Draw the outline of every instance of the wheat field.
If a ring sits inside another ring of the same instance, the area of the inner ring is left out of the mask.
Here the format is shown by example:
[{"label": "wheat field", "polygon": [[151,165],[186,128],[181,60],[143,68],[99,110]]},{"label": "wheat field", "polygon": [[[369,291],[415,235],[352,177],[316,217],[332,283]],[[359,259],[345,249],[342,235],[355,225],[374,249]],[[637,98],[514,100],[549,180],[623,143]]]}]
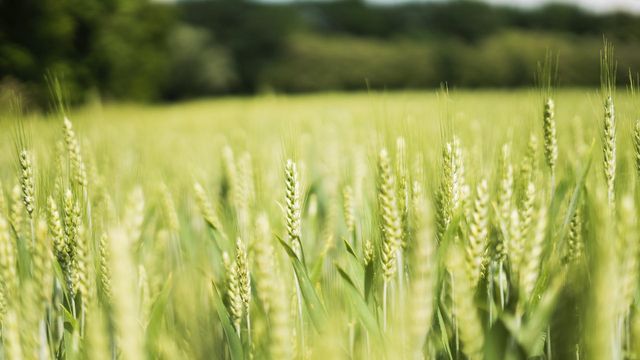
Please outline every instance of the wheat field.
[{"label": "wheat field", "polygon": [[45,115],[8,113],[0,119],[0,321],[3,359],[569,359],[640,359],[638,199],[636,189],[640,168],[640,105],[629,90],[597,89],[401,92],[231,98],[164,105],[93,104]]}]

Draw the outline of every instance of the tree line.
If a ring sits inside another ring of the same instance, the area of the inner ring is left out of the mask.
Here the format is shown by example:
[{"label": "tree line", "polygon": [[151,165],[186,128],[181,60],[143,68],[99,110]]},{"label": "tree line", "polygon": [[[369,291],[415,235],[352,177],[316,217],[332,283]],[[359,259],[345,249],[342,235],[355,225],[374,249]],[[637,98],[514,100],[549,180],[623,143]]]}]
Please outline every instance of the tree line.
[{"label": "tree line", "polygon": [[475,1],[457,1],[378,6],[358,0],[272,4],[242,0],[206,0],[169,3],[144,0],[0,0],[0,89],[18,91],[37,103],[46,102],[49,96],[45,74],[52,74],[62,81],[72,101],[81,102],[92,98],[152,101],[171,100],[222,94],[246,94],[266,91],[287,92],[338,90],[428,88],[446,82],[453,87],[512,87],[532,85],[536,64],[549,49],[560,56],[559,83],[565,86],[588,86],[598,84],[598,52],[604,35],[616,44],[621,80],[629,68],[637,69],[640,64],[640,16],[624,13],[593,14],[568,5],[551,5],[531,10],[489,5]]}]

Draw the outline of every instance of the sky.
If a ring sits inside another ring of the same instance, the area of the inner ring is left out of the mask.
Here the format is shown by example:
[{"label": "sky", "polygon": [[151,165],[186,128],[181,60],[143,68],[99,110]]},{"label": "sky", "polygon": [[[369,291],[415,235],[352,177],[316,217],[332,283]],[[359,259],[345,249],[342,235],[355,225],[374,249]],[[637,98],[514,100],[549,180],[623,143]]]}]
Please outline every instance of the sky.
[{"label": "sky", "polygon": [[[640,0],[480,0],[488,3],[523,7],[527,8],[539,6],[552,2],[578,5],[583,9],[595,12],[625,11],[640,14]],[[369,2],[379,4],[385,4],[402,3],[411,1],[418,2],[441,1],[447,0],[366,0]],[[266,2],[284,2],[299,1],[301,0],[260,0]]]}]

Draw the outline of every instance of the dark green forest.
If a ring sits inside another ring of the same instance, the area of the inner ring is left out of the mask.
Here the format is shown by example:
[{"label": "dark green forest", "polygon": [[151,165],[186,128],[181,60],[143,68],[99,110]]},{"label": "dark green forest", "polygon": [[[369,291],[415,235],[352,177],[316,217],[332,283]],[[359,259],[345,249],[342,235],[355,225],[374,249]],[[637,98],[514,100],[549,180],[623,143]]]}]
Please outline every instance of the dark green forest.
[{"label": "dark green forest", "polygon": [[640,17],[624,13],[593,14],[568,5],[551,5],[531,10],[490,6],[476,1],[456,1],[385,6],[372,6],[361,1],[301,2],[278,5],[239,0],[185,1],[172,3],[138,0],[0,0],[0,93],[17,92],[33,103],[43,103],[50,97],[46,77],[61,79],[71,101],[80,102],[93,98],[134,101],[165,101],[212,95],[341,90],[433,88],[445,82],[451,87],[516,87],[532,85],[537,62],[550,50],[559,56],[558,85],[563,86],[593,86],[599,83],[599,52],[604,36],[615,44],[620,84],[625,82],[628,71],[640,68]]}]

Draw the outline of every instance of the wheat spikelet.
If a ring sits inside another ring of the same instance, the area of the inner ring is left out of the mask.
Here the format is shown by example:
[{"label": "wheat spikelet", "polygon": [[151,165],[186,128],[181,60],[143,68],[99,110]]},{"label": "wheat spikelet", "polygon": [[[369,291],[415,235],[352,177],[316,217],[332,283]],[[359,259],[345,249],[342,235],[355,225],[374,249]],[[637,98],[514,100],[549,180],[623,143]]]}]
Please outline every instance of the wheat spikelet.
[{"label": "wheat spikelet", "polygon": [[86,268],[86,247],[82,237],[82,225],[80,211],[78,203],[74,198],[71,190],[67,189],[65,193],[63,211],[64,209],[64,229],[65,249],[68,260],[67,283],[71,296],[74,297],[78,293],[86,294],[87,287]]},{"label": "wheat spikelet", "polygon": [[544,153],[547,166],[549,167],[552,179],[554,178],[558,155],[558,150],[556,130],[555,109],[555,105],[553,99],[549,97],[544,101],[543,120],[544,144]]},{"label": "wheat spikelet", "polygon": [[532,238],[526,245],[525,251],[526,253],[522,270],[520,282],[521,296],[524,301],[530,301],[534,289],[540,273],[540,263],[544,247],[544,241],[546,236],[547,224],[547,214],[546,209],[543,205],[538,212],[537,217],[537,221],[534,233]]},{"label": "wheat spikelet", "polygon": [[383,239],[381,247],[381,261],[385,282],[388,282],[396,271],[396,251],[400,248],[402,239],[402,226],[396,198],[395,179],[391,169],[389,157],[385,148],[379,153],[378,164],[378,197],[380,218],[380,222],[382,230]]},{"label": "wheat spikelet", "polygon": [[518,228],[511,226],[511,219],[513,215],[512,208],[513,184],[513,169],[510,160],[510,148],[509,144],[504,144],[501,151],[498,168],[499,170],[499,180],[497,206],[497,219],[498,225],[501,230],[500,234],[496,238],[495,250],[496,260],[500,262],[505,261],[509,255],[510,245],[504,235]]},{"label": "wheat spikelet", "polygon": [[3,324],[3,342],[5,355],[7,359],[16,360],[23,360],[23,354],[20,339],[20,325],[16,311],[10,310],[5,316]]},{"label": "wheat spikelet", "polygon": [[320,233],[320,238],[322,242],[323,246],[322,251],[325,253],[335,246],[335,233],[336,225],[338,221],[340,209],[340,200],[333,190],[332,190],[330,195],[328,197],[328,203],[326,215],[322,224],[322,229]]},{"label": "wheat spikelet", "polygon": [[99,360],[108,360],[112,359],[110,348],[107,326],[105,317],[100,308],[94,303],[92,303],[88,312],[86,335],[83,352],[86,359]]},{"label": "wheat spikelet", "polygon": [[222,237],[226,237],[225,233],[219,218],[216,213],[213,206],[210,201],[204,189],[200,183],[196,182],[194,184],[194,189],[197,203],[200,211],[205,221],[210,228],[222,235]]},{"label": "wheat spikelet", "polygon": [[615,203],[615,192],[614,185],[615,181],[616,165],[616,127],[613,100],[611,96],[607,96],[604,107],[605,111],[603,126],[603,143],[604,165],[604,171],[607,189],[608,201],[612,208]]},{"label": "wheat spikelet", "polygon": [[238,280],[241,300],[244,305],[244,311],[248,313],[251,300],[251,281],[248,261],[246,248],[244,244],[239,237],[236,242],[236,260],[238,275]]},{"label": "wheat spikelet", "polygon": [[[27,359],[48,358],[46,337],[41,339],[38,337],[39,333],[39,327],[41,323],[43,315],[42,309],[39,308],[38,300],[39,296],[32,296],[30,295],[38,292],[35,281],[30,279],[23,283],[21,288],[19,304],[16,308],[19,320],[20,329],[19,334],[20,341],[22,348],[22,354]],[[39,352],[41,345],[45,353],[41,354]]]},{"label": "wheat spikelet", "polygon": [[32,276],[35,283],[36,302],[41,313],[49,303],[53,285],[53,275],[51,243],[48,235],[46,222],[41,219],[36,223],[35,234],[36,242],[34,248],[32,259]]},{"label": "wheat spikelet", "polygon": [[498,212],[499,221],[503,222],[504,226],[506,227],[511,216],[512,210],[513,184],[513,168],[510,161],[510,155],[511,149],[509,144],[504,144],[501,150],[501,154],[499,164],[500,177],[498,199]]},{"label": "wheat spikelet", "polygon": [[26,150],[21,150],[19,154],[19,162],[21,174],[20,175],[20,182],[22,193],[22,200],[28,215],[30,219],[33,219],[33,214],[35,210],[35,186],[32,160],[30,153]]},{"label": "wheat spikelet", "polygon": [[453,303],[456,318],[459,325],[458,330],[462,345],[462,350],[470,360],[483,359],[484,336],[481,323],[474,302],[474,288],[470,281],[465,270],[463,250],[455,245],[448,251],[447,264],[447,268],[452,275],[453,281]]},{"label": "wheat spikelet", "polygon": [[619,267],[620,302],[618,311],[623,315],[627,314],[636,294],[638,288],[639,270],[638,256],[640,255],[640,247],[638,243],[640,239],[637,227],[637,215],[633,197],[630,194],[622,198],[620,205],[620,220],[618,228],[618,250],[620,262]]},{"label": "wheat spikelet", "polygon": [[527,147],[524,158],[522,161],[520,169],[520,193],[526,193],[529,183],[533,182],[534,171],[538,168],[537,167],[538,138],[533,134],[531,134],[528,142]]},{"label": "wheat spikelet", "polygon": [[71,177],[83,190],[86,189],[88,183],[85,165],[83,161],[78,140],[74,131],[71,121],[65,117],[63,123],[63,132],[67,153],[70,163]]},{"label": "wheat spikelet", "polygon": [[162,183],[160,187],[161,200],[164,217],[167,223],[169,230],[175,234],[179,233],[180,224],[178,215],[172,195],[169,189],[165,183]]},{"label": "wheat spikelet", "polygon": [[568,245],[567,252],[565,256],[565,260],[569,263],[573,262],[581,258],[583,254],[583,248],[584,246],[582,236],[582,218],[580,209],[576,207],[576,210],[573,215],[570,222],[568,236]]},{"label": "wheat spikelet", "polygon": [[355,226],[354,199],[353,190],[351,186],[345,186],[342,193],[343,197],[343,210],[346,228],[351,237],[355,230]]},{"label": "wheat spikelet", "polygon": [[613,46],[605,40],[604,48],[601,52],[601,85],[604,98],[604,113],[602,139],[603,149],[603,165],[607,191],[607,198],[609,206],[612,211],[615,207],[615,190],[616,160],[616,121],[613,97],[615,86],[615,82],[616,64],[613,58]]},{"label": "wheat spikelet", "polygon": [[[409,319],[410,348],[416,359],[423,357],[422,349],[430,329],[434,311],[435,287],[437,282],[436,251],[435,236],[429,208],[423,196],[413,197],[412,205],[416,226],[415,249],[413,253],[413,261],[414,267],[411,279],[411,287],[409,299],[408,313]],[[412,188],[416,189],[416,182]]]},{"label": "wheat spikelet", "polygon": [[149,281],[145,267],[143,264],[138,264],[138,270],[137,268],[138,278],[138,283],[139,303],[138,307],[139,309],[140,323],[145,324],[148,322],[150,311],[151,313],[152,302],[152,298],[150,288]]},{"label": "wheat spikelet", "polygon": [[534,182],[530,181],[527,186],[524,195],[521,206],[519,210],[520,226],[521,224],[520,232],[521,236],[526,239],[529,233],[530,228],[533,220],[534,205],[536,198],[536,188]]},{"label": "wheat spikelet", "polygon": [[111,258],[109,239],[107,233],[104,233],[100,238],[98,246],[99,265],[98,270],[98,279],[101,286],[101,290],[104,297],[105,297],[106,303],[109,303],[112,297],[111,281],[110,268],[110,256]]},{"label": "wheat spikelet", "polygon": [[464,210],[467,216],[468,204],[468,200],[471,194],[471,190],[465,179],[465,171],[463,149],[460,141],[458,137],[453,137],[454,161],[454,187],[453,191],[454,195],[453,208],[454,212],[460,208]]},{"label": "wheat spikelet", "polygon": [[275,251],[271,239],[271,234],[268,217],[265,213],[260,213],[256,219],[256,232],[255,230],[256,239],[253,246],[254,252],[256,288],[258,297],[263,305],[267,314],[269,314],[272,306],[274,287],[277,280],[275,261]]},{"label": "wheat spikelet", "polygon": [[523,237],[521,232],[520,217],[516,209],[512,210],[509,222],[508,237],[506,244],[507,253],[511,267],[512,272],[517,276],[519,276],[525,251],[524,237]]},{"label": "wheat spikelet", "polygon": [[451,143],[446,143],[443,150],[442,171],[442,175],[436,198],[437,211],[436,216],[437,224],[437,238],[439,242],[443,240],[444,235],[446,232],[452,217],[452,204],[455,191],[454,190],[454,155]]},{"label": "wheat spikelet", "polygon": [[374,258],[374,247],[372,242],[368,237],[364,242],[363,251],[363,255],[364,265],[366,266],[373,262]]},{"label": "wheat spikelet", "polygon": [[111,257],[110,262],[110,267],[112,279],[112,313],[115,330],[117,346],[123,359],[127,359],[138,360],[145,359],[143,348],[143,342],[139,320],[138,306],[135,295],[136,281],[135,277],[136,269],[132,256],[131,240],[126,237],[127,232],[123,229],[115,228],[109,233]]},{"label": "wheat spikelet", "polygon": [[459,140],[455,136],[453,141],[445,144],[443,151],[442,166],[442,176],[436,198],[437,211],[436,215],[437,227],[437,235],[438,241],[442,241],[445,234],[454,215],[468,196],[468,189],[464,184],[464,166],[462,156],[462,152]]},{"label": "wheat spikelet", "polygon": [[269,343],[269,352],[272,359],[289,359],[293,358],[293,354],[292,343],[295,344],[294,335],[291,330],[295,331],[295,326],[292,326],[291,319],[291,313],[293,308],[289,310],[287,293],[288,293],[283,280],[279,278],[274,282],[274,296],[272,300],[272,309],[269,315],[270,324]]},{"label": "wheat spikelet", "polygon": [[142,227],[144,220],[145,201],[144,196],[144,192],[140,186],[136,186],[127,197],[124,213],[124,221],[123,219],[124,226],[127,232],[127,238],[134,243],[141,241]]},{"label": "wheat spikelet", "polygon": [[398,137],[396,140],[396,161],[395,172],[398,183],[397,192],[399,214],[401,216],[403,228],[403,234],[402,245],[406,247],[406,236],[408,232],[408,219],[410,200],[410,180],[408,174],[407,156],[406,143],[404,137]]},{"label": "wheat spikelet", "polygon": [[235,203],[236,215],[241,236],[246,237],[250,236],[249,231],[251,220],[250,204],[252,204],[255,198],[254,189],[254,184],[253,169],[250,155],[247,153],[243,153],[239,159],[237,164],[236,193]]},{"label": "wheat spikelet", "polygon": [[475,287],[483,274],[486,260],[485,256],[488,245],[488,235],[489,227],[488,218],[489,202],[488,185],[487,180],[481,180],[476,189],[476,196],[469,224],[468,241],[466,249],[466,258],[468,274],[471,284]]},{"label": "wheat spikelet", "polygon": [[229,300],[229,313],[230,313],[232,322],[239,336],[240,334],[240,328],[243,315],[244,305],[241,293],[240,276],[237,261],[231,262],[228,274],[228,291],[227,295]]},{"label": "wheat spikelet", "polygon": [[21,187],[16,184],[13,188],[11,194],[11,202],[9,214],[9,221],[17,237],[22,237],[23,235],[25,218],[24,217],[25,208],[23,199],[22,198],[22,194]]},{"label": "wheat spikelet", "polygon": [[14,300],[18,289],[18,277],[16,265],[16,249],[15,244],[12,240],[9,231],[9,226],[5,218],[0,213],[0,285],[1,285],[0,289],[2,292],[4,297],[9,303]]},{"label": "wheat spikelet", "polygon": [[301,215],[300,192],[300,186],[296,164],[291,160],[287,160],[285,168],[285,178],[286,192],[285,196],[286,210],[286,217],[285,215],[287,233],[290,245],[293,250],[298,257],[301,258],[301,246]]},{"label": "wheat spikelet", "polygon": [[59,198],[63,192],[64,187],[65,173],[65,158],[66,150],[64,141],[61,140],[56,142],[55,147],[54,174],[54,178],[52,194],[54,198]]}]

